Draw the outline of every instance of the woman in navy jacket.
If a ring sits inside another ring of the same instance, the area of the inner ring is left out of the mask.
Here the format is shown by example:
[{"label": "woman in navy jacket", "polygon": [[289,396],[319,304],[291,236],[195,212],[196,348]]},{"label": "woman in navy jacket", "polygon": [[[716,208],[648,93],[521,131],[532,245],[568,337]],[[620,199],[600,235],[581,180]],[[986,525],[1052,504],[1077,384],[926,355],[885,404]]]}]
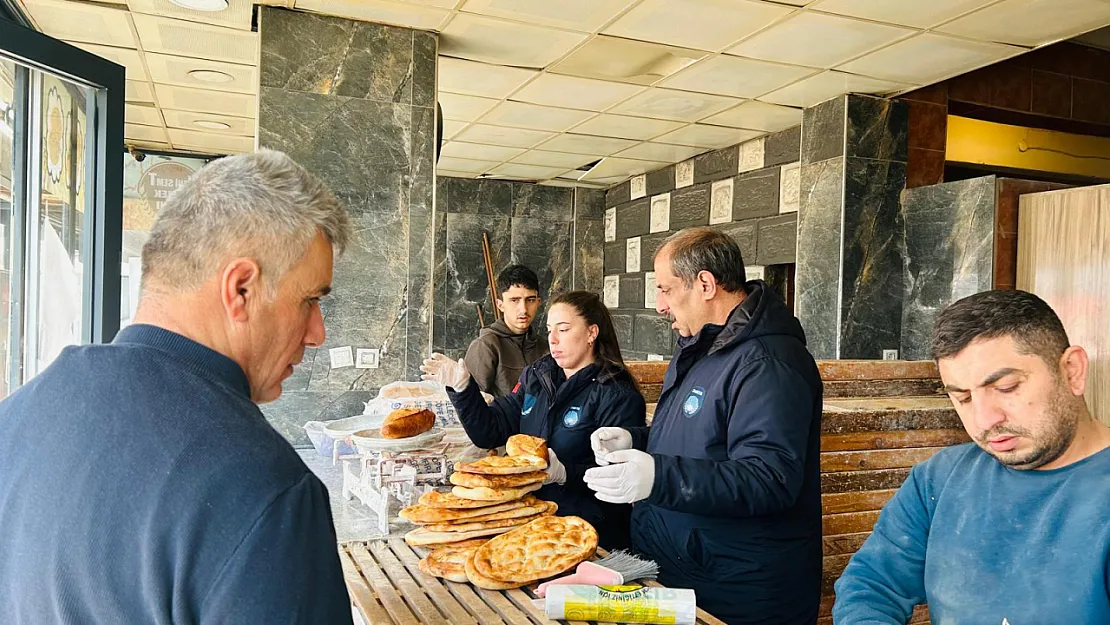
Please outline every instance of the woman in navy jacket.
[{"label": "woman in navy jacket", "polygon": [[491,449],[504,445],[510,436],[521,433],[546,439],[549,450],[549,466],[544,486],[536,496],[559,504],[558,514],[581,516],[598,530],[601,545],[610,549],[628,547],[631,505],[601,503],[583,481],[585,470],[596,466],[589,436],[599,427],[641,427],[645,425],[645,401],[624,365],[611,316],[596,294],[577,290],[554,298],[547,317],[550,354],[527,367],[512,393],[486,404],[462,361],[454,361],[439,353],[423,363],[424,379],[443,383],[470,439],[478,447]]}]

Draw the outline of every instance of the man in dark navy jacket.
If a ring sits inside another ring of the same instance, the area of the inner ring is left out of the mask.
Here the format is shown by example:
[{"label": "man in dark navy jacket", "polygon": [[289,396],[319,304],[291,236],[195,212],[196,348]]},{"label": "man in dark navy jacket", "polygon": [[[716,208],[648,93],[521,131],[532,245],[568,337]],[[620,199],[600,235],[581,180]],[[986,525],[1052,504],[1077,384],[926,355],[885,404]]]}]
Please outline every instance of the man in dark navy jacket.
[{"label": "man in dark navy jacket", "polygon": [[817,619],[821,579],[821,508],[819,486],[819,433],[823,386],[800,324],[777,295],[760,280],[746,282],[741,250],[729,236],[704,227],[678,232],[662,246],[655,258],[659,313],[668,315],[681,337],[667,372],[651,428],[600,428],[590,441],[601,466],[587,472],[585,478],[600,500],[616,503],[635,503],[632,521],[632,547],[659,563],[661,584],[696,589],[699,607],[732,624],[747,623],[811,624]]}]

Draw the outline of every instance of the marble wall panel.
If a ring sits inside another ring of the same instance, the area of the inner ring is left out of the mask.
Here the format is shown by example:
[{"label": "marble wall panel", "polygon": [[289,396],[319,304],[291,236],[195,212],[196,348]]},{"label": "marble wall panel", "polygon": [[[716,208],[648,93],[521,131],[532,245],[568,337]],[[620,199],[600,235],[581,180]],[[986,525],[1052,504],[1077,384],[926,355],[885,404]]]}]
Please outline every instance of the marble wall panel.
[{"label": "marble wall panel", "polygon": [[502,216],[508,217],[512,215],[513,197],[513,183],[491,180],[474,180],[458,178],[450,178],[451,195],[448,207],[448,212],[455,213],[465,213]]},{"label": "marble wall panel", "polygon": [[605,200],[606,195],[605,191],[596,189],[574,188],[575,215],[575,219],[596,220],[604,220]]},{"label": "marble wall panel", "polygon": [[839,96],[804,110],[801,137],[801,150],[800,155],[802,164],[810,164],[845,155],[845,122],[846,96]]},{"label": "marble wall panel", "polygon": [[491,215],[449,213],[447,221],[446,349],[465,349],[471,340],[476,337],[480,328],[476,306],[481,306],[486,324],[492,323],[495,318],[489,292],[489,285],[482,253],[482,232],[487,233],[490,240],[491,254],[495,275],[511,262],[511,218]]},{"label": "marble wall panel", "polygon": [[781,165],[800,161],[801,125],[795,127],[774,133],[766,137],[765,145],[765,167]]},{"label": "marble wall panel", "polygon": [[512,184],[512,202],[514,218],[525,218],[538,217],[548,220],[569,222],[574,220],[574,189],[563,187],[544,186],[531,184]]},{"label": "marble wall panel", "polygon": [[843,237],[842,219],[845,165],[844,157],[803,165],[801,170],[802,199],[798,216],[798,239],[796,281],[796,313],[805,330],[810,351],[818,359],[837,359],[840,297],[838,289]]},{"label": "marble wall panel", "polygon": [[909,114],[907,102],[862,95],[847,97],[846,156],[900,162],[905,163],[907,159],[907,140],[909,124]]},{"label": "marble wall panel", "polygon": [[580,219],[575,222],[574,233],[574,266],[573,289],[578,290],[586,290],[600,294],[603,288],[604,262],[603,222],[599,220],[590,220]]}]

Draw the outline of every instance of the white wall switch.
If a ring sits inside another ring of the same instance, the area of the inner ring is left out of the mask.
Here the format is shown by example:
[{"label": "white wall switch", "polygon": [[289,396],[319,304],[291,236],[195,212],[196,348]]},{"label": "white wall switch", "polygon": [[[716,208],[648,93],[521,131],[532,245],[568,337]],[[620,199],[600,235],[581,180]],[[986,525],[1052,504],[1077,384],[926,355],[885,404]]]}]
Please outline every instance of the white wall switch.
[{"label": "white wall switch", "polygon": [[380,350],[375,348],[358,348],[356,351],[355,367],[359,369],[375,369],[379,367],[380,361]]},{"label": "white wall switch", "polygon": [[352,348],[349,346],[330,348],[329,351],[330,364],[332,369],[350,367],[354,365],[354,359],[352,353]]}]

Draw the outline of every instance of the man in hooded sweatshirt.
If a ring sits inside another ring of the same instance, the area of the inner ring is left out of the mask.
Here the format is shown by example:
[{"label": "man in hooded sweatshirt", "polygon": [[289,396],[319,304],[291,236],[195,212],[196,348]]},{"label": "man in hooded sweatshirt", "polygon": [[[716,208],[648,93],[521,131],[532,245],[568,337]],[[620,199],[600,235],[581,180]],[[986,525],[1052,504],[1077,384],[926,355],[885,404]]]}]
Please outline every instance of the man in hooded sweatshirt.
[{"label": "man in hooded sweatshirt", "polygon": [[479,337],[471,343],[464,358],[468,369],[480,390],[495,397],[511,394],[525,368],[549,353],[548,343],[545,337],[538,337],[531,327],[541,304],[538,278],[532,270],[521,265],[511,265],[503,270],[498,277],[499,297],[496,304],[504,316],[480,331]]},{"label": "man in hooded sweatshirt", "polygon": [[585,480],[600,501],[634,504],[631,523],[632,548],[660,564],[660,584],[696,590],[698,606],[729,624],[814,624],[820,602],[822,557],[819,449],[823,387],[815,361],[806,348],[804,330],[780,297],[761,280],[747,281],[740,249],[729,236],[707,228],[692,228],[673,235],[656,254],[654,264],[658,291],[657,311],[670,317],[680,338],[666,374],[651,428],[598,428],[590,441],[600,466],[586,471]]}]

